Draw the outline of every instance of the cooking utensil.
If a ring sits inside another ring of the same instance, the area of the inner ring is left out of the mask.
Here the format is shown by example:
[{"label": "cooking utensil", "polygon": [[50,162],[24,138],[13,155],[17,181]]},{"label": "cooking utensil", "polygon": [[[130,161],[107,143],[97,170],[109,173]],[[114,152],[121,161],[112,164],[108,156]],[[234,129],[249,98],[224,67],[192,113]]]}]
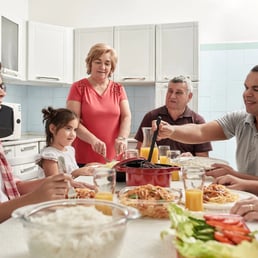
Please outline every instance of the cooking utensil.
[{"label": "cooking utensil", "polygon": [[[67,170],[66,169],[64,157],[60,156],[58,158],[58,165],[61,172],[66,173],[67,173]],[[70,181],[68,181],[68,185],[69,189],[67,195],[68,195],[68,199],[70,199],[75,198],[77,194],[74,188],[71,186]]]},{"label": "cooking utensil", "polygon": [[145,159],[140,157],[141,158],[132,158],[124,160],[118,163],[114,167],[117,172],[124,173],[124,177],[126,178],[126,186],[135,186],[139,185],[150,184],[157,185],[165,187],[170,187],[171,174],[180,167],[163,164],[154,164],[150,162]]},{"label": "cooking utensil", "polygon": [[153,151],[157,137],[160,123],[161,122],[161,118],[159,115],[156,121],[157,128],[153,135],[152,141],[149,153],[148,160],[150,162],[152,158],[153,152]]}]

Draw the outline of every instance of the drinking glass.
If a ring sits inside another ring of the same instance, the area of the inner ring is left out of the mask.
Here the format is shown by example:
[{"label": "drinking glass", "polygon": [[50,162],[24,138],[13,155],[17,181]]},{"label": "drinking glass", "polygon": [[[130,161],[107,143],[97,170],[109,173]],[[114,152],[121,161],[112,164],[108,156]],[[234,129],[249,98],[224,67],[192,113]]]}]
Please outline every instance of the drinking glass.
[{"label": "drinking glass", "polygon": [[139,157],[139,153],[138,149],[127,149],[126,151],[125,149],[124,155],[124,159],[134,158],[138,158]]},{"label": "drinking glass", "polygon": [[[170,165],[177,165],[174,163],[174,159],[178,158],[180,156],[181,152],[180,150],[168,150],[167,153],[167,158]],[[178,181],[180,180],[180,176],[179,173],[181,169],[180,168],[177,170],[172,171],[171,178],[172,181]]]},{"label": "drinking glass", "polygon": [[158,145],[159,159],[159,163],[162,164],[169,164],[169,161],[167,155],[167,151],[170,150],[170,146],[168,145],[160,145],[159,147]]},{"label": "drinking glass", "polygon": [[205,172],[204,168],[200,167],[196,167],[191,166],[187,167],[183,167],[182,172],[183,181],[185,193],[185,207],[190,210],[193,211],[202,211],[203,209],[203,188],[205,180]]},{"label": "drinking glass", "polygon": [[97,169],[96,167],[93,173],[93,181],[95,186],[97,190],[95,197],[97,199],[107,200],[112,201],[113,199],[113,194],[115,193],[116,179],[116,173],[115,169],[111,168],[98,167]]}]

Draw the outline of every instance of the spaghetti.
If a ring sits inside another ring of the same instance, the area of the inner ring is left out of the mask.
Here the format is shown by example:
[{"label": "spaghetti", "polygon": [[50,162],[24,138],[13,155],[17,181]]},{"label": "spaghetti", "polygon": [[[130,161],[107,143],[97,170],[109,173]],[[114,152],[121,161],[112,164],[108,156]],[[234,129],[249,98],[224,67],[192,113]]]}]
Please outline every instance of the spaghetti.
[{"label": "spaghetti", "polygon": [[223,185],[217,184],[211,184],[209,185],[204,187],[203,194],[203,199],[204,203],[212,202],[213,203],[223,204],[236,201],[239,197],[237,194],[234,194],[228,189]]}]

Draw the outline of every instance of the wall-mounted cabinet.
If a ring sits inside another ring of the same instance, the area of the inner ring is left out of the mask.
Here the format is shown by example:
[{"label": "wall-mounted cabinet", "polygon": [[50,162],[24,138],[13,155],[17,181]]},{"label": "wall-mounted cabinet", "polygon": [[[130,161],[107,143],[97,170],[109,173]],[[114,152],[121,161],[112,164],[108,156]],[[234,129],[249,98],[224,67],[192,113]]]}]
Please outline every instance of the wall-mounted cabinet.
[{"label": "wall-mounted cabinet", "polygon": [[89,51],[91,47],[97,43],[105,43],[113,47],[113,27],[105,27],[101,28],[87,28],[75,29],[74,36],[74,55],[75,53],[74,60],[74,77],[75,81],[76,81],[88,76],[86,70],[86,64],[85,60]]},{"label": "wall-mounted cabinet", "polygon": [[180,23],[162,24],[156,25],[156,81],[161,82],[167,81],[175,76],[182,75],[190,76],[191,80],[198,81],[199,77],[198,60],[199,51],[198,28],[198,22],[183,22],[185,23]]},{"label": "wall-mounted cabinet", "polygon": [[0,16],[0,59],[3,68],[2,73],[6,80],[24,80],[26,75],[25,70],[26,72],[26,63],[25,59],[26,51],[26,24],[25,20],[8,16]]},{"label": "wall-mounted cabinet", "polygon": [[118,56],[118,64],[114,76],[115,81],[118,81],[122,83],[155,82],[155,25],[134,25],[132,26],[120,26],[114,28],[114,48],[116,49]]},{"label": "wall-mounted cabinet", "polygon": [[29,21],[28,24],[28,80],[46,83],[72,83],[73,79],[73,29],[65,27],[52,25],[41,23]]}]

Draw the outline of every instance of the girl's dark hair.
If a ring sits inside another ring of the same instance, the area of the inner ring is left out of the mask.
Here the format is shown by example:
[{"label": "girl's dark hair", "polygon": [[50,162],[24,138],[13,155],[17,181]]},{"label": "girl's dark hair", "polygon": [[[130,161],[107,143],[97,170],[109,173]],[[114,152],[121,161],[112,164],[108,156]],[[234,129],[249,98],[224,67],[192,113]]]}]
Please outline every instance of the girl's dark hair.
[{"label": "girl's dark hair", "polygon": [[77,115],[72,111],[68,109],[64,108],[61,108],[55,109],[49,106],[49,107],[42,109],[43,117],[43,123],[45,123],[46,144],[48,146],[50,146],[53,140],[53,134],[51,133],[49,128],[50,124],[52,124],[57,127],[56,128],[57,131],[66,126],[71,120],[78,119]]}]

